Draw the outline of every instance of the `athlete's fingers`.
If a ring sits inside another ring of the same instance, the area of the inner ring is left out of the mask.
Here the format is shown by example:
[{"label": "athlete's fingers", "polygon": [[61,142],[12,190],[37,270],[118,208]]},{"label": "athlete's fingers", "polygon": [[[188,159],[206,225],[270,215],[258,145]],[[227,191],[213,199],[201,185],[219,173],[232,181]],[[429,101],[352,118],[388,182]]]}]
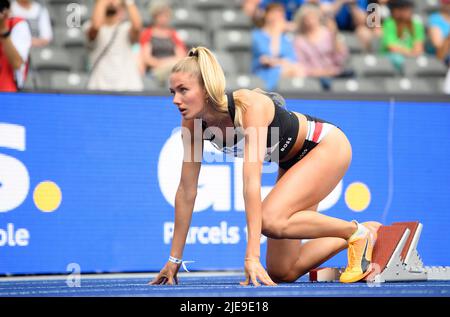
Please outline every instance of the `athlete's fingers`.
[{"label": "athlete's fingers", "polygon": [[163,278],[163,276],[159,274],[150,282],[148,283],[151,285],[153,285],[160,284]]},{"label": "athlete's fingers", "polygon": [[269,285],[270,282],[267,279],[265,275],[261,272],[258,275],[257,273],[257,277],[259,281],[262,281],[260,282],[264,285]]},{"label": "athlete's fingers", "polygon": [[270,277],[266,270],[263,269],[262,274],[263,278],[266,283],[265,285],[275,286],[276,285]]},{"label": "athlete's fingers", "polygon": [[246,286],[249,285],[249,277],[250,276],[246,275],[246,280],[244,282],[240,282],[241,287],[242,286]]},{"label": "athlete's fingers", "polygon": [[172,276],[171,275],[168,279],[168,280],[167,284],[170,285],[174,285],[174,280]]},{"label": "athlete's fingers", "polygon": [[269,276],[269,280],[270,284],[268,285],[273,286],[277,286],[277,282],[276,284]]},{"label": "athlete's fingers", "polygon": [[261,281],[263,285],[270,285],[270,283],[266,276],[262,273],[259,273],[261,274],[257,274],[259,275],[257,276],[260,281]]},{"label": "athlete's fingers", "polygon": [[264,273],[262,280],[265,285],[270,286],[274,286],[276,285],[271,279],[268,275],[267,272],[265,275]]},{"label": "athlete's fingers", "polygon": [[257,280],[256,275],[256,273],[251,273],[251,279],[254,286],[260,286],[260,284]]},{"label": "athlete's fingers", "polygon": [[178,277],[176,276],[174,276],[174,279],[177,286],[178,284]]}]

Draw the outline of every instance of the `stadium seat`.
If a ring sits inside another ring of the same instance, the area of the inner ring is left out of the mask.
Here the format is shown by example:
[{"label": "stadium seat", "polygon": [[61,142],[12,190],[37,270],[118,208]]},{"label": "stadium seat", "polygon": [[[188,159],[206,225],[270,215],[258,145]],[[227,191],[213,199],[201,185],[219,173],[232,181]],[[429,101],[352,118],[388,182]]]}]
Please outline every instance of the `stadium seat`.
[{"label": "stadium seat", "polygon": [[[233,8],[240,9],[242,4],[242,0],[238,0],[214,1],[214,3],[210,1],[206,0],[171,0],[170,2],[172,6],[173,7],[186,6],[198,9],[198,7],[202,8],[205,10],[211,10],[223,8],[227,7],[228,8]],[[198,2],[210,2],[208,3],[200,3]]]},{"label": "stadium seat", "polygon": [[208,46],[209,43],[208,38],[206,32],[200,30],[193,28],[195,29],[182,28],[184,29],[178,29],[177,31],[180,37],[184,42],[187,48],[189,49],[196,46]]},{"label": "stadium seat", "polygon": [[251,73],[252,53],[251,51],[241,50],[243,51],[230,52],[233,56],[233,61],[234,59],[237,68],[237,72],[240,73]]},{"label": "stadium seat", "polygon": [[228,52],[224,51],[213,51],[213,52],[221,66],[226,76],[227,75],[235,75],[238,71],[237,66],[232,54]]},{"label": "stadium seat", "polygon": [[227,83],[227,89],[228,91],[232,91],[237,90],[243,88],[250,89],[259,88],[263,89],[265,88],[265,84],[263,80],[258,77],[254,75],[242,74],[238,74],[240,75],[229,76],[228,75],[226,79]]},{"label": "stadium seat", "polygon": [[207,13],[208,13],[213,10],[222,10],[226,8],[227,6],[227,1],[219,0],[189,0],[190,4],[195,10],[200,11]]},{"label": "stadium seat", "polygon": [[355,79],[332,79],[331,90],[332,92],[341,93],[378,93],[382,92],[384,88],[379,81],[373,79],[361,78]]},{"label": "stadium seat", "polygon": [[253,26],[251,19],[241,11],[230,9],[224,9],[226,10],[213,11],[208,15],[209,19],[209,25],[210,29],[214,30],[218,30],[223,29],[223,30],[234,29],[243,29],[249,31]]},{"label": "stadium seat", "polygon": [[434,57],[430,56],[421,56],[417,58],[406,59],[404,66],[404,72],[407,77],[413,76],[418,77],[445,77],[447,70],[446,66],[441,61]]},{"label": "stadium seat", "polygon": [[384,88],[387,93],[398,94],[431,94],[436,92],[436,87],[432,87],[432,85],[426,80],[415,78],[408,78],[405,77],[401,78],[388,78],[384,80]]},{"label": "stadium seat", "polygon": [[279,83],[277,91],[281,94],[291,94],[308,92],[313,92],[315,93],[322,92],[322,87],[320,83],[317,79],[311,78],[304,78],[298,77],[300,78],[282,78]]},{"label": "stadium seat", "polygon": [[84,47],[86,44],[86,37],[84,32],[79,28],[67,28],[69,29],[65,29],[62,33],[63,39],[63,46],[67,48],[78,47]]},{"label": "stadium seat", "polygon": [[71,70],[72,65],[68,54],[63,48],[51,47],[39,48],[33,48],[30,53],[31,61],[33,69],[40,71],[43,70],[60,70],[67,71]]},{"label": "stadium seat", "polygon": [[200,12],[199,12],[194,9],[187,7],[179,7],[174,9],[172,19],[172,24],[174,28],[179,29],[190,29],[205,30],[205,16]]},{"label": "stadium seat", "polygon": [[63,71],[68,72],[72,70],[72,61],[70,60],[70,56],[64,49],[55,47],[46,47],[44,48],[31,50],[30,55],[30,67],[31,71],[36,73],[39,77],[41,82],[44,87],[49,87],[51,83],[50,79],[53,72],[58,71]]},{"label": "stadium seat", "polygon": [[58,5],[51,6],[53,5],[51,5],[47,6],[51,22],[51,24],[53,27],[62,26],[64,25],[65,16],[61,16],[60,11],[60,6]]},{"label": "stadium seat", "polygon": [[184,6],[191,7],[191,3],[190,1],[182,0],[170,0],[170,3],[173,9],[174,8]]},{"label": "stadium seat", "polygon": [[251,51],[252,40],[250,31],[236,30],[220,30],[214,33],[214,45],[216,50],[237,51]]},{"label": "stadium seat", "polygon": [[66,50],[66,51],[70,56],[74,69],[78,70],[82,70],[85,68],[87,51],[86,46],[86,37],[80,28],[55,27],[53,31],[54,31],[54,40],[52,41],[52,45]]},{"label": "stadium seat", "polygon": [[80,28],[68,28],[61,30],[57,31],[61,33],[61,38],[62,46],[66,51],[69,54],[72,65],[72,70],[81,71],[86,71],[87,66],[88,52],[86,45],[87,43],[85,35]]},{"label": "stadium seat", "polygon": [[252,44],[250,31],[238,30],[221,30],[214,32],[214,50],[219,51],[226,51],[232,54],[237,67],[238,72],[246,73],[250,72]]},{"label": "stadium seat", "polygon": [[350,62],[356,74],[361,77],[392,77],[397,75],[397,72],[393,66],[391,62],[387,57],[370,54],[353,55]]},{"label": "stadium seat", "polygon": [[157,81],[147,76],[144,76],[143,79],[144,88],[144,92],[150,94],[154,95],[155,94],[159,94],[163,92],[167,92],[169,90],[165,88],[167,87],[162,87]]},{"label": "stadium seat", "polygon": [[60,27],[79,27],[92,16],[93,5],[90,1],[86,1],[78,0],[80,1],[56,0],[50,0],[56,2],[50,2],[47,6],[53,26]]},{"label": "stadium seat", "polygon": [[358,38],[354,32],[343,32],[341,33],[341,37],[343,41],[346,45],[348,49],[351,54],[358,54],[362,53],[363,49],[361,44]]},{"label": "stadium seat", "polygon": [[432,88],[433,88],[436,94],[441,95],[445,94],[444,91],[445,78],[429,78],[427,80]]},{"label": "stadium seat", "polygon": [[429,14],[439,9],[439,0],[413,0],[413,1],[415,4],[415,11],[419,13],[419,14],[423,13],[425,14]]},{"label": "stadium seat", "polygon": [[[46,88],[42,82],[41,78],[40,78],[38,73],[34,72],[31,70],[29,70],[24,84],[23,89],[27,91],[34,91],[38,90],[42,88]],[[48,82],[47,88],[50,84]]]},{"label": "stadium seat", "polygon": [[51,88],[53,89],[69,91],[72,90],[85,90],[87,86],[88,76],[86,73],[79,73],[73,72],[69,73],[65,72],[56,72],[51,75]]}]

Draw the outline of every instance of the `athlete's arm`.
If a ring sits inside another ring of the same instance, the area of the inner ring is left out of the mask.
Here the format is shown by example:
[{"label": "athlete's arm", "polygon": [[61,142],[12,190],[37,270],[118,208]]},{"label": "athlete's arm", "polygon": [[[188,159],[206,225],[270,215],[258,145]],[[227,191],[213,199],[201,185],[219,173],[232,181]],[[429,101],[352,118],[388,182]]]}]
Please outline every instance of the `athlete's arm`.
[{"label": "athlete's arm", "polygon": [[[194,120],[186,120],[182,119],[182,135],[184,152],[180,182],[175,197],[175,219],[174,234],[172,242],[170,255],[175,258],[182,259],[183,252],[187,235],[190,225],[195,201],[197,193],[198,178],[200,172],[202,156],[203,146],[201,122],[196,121],[200,126],[198,127],[199,131],[199,135],[194,135]],[[181,264],[176,264],[168,261],[157,276],[149,284],[178,284],[177,275],[179,268]]]},{"label": "athlete's arm", "polygon": [[171,256],[178,258],[182,258],[183,251],[192,216],[195,201],[197,193],[198,178],[200,172],[202,156],[202,151],[203,143],[201,129],[201,122],[197,121],[199,125],[199,135],[194,135],[194,120],[186,120],[182,119],[182,126],[183,130],[182,134],[184,154],[180,181],[175,198],[175,220],[174,237],[172,243]]},{"label": "athlete's arm", "polygon": [[272,102],[267,96],[253,91],[246,90],[242,91],[241,90],[236,93],[237,99],[246,104],[247,108],[243,115],[243,125],[245,138],[243,172],[243,194],[244,198],[248,233],[248,239],[245,260],[245,265],[246,281],[242,285],[248,285],[250,278],[254,285],[259,285],[257,279],[261,280],[265,285],[275,285],[260,263],[260,242],[262,226],[261,178],[263,161],[266,149],[267,135],[267,131],[274,109]]}]

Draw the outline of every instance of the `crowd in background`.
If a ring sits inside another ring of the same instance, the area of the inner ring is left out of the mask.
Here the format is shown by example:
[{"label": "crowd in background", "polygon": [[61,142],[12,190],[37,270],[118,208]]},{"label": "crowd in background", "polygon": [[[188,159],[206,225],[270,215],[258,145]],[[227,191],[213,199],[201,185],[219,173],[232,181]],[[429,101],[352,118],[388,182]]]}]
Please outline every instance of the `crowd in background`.
[{"label": "crowd in background", "polygon": [[[425,55],[436,56],[441,62],[443,68],[450,69],[450,0],[440,0],[439,10],[430,14],[425,22],[416,15],[413,1],[405,0],[241,0],[241,9],[251,20],[254,27],[251,33],[252,49],[251,72],[263,80],[266,89],[275,90],[281,78],[317,78],[325,90],[329,88],[331,81],[335,78],[350,78],[354,76],[354,70],[348,67],[349,49],[341,36],[341,32],[354,32],[364,53],[384,54],[399,72],[403,71],[405,60]],[[86,88],[93,90],[124,91],[142,91],[145,79],[151,79],[164,87],[173,65],[187,53],[188,47],[171,22],[173,5],[169,1],[153,0],[148,3],[148,12],[142,12],[133,0],[96,0],[90,18],[82,25],[89,57],[87,68],[89,74]],[[49,11],[43,3],[32,0],[0,0],[0,91],[15,91],[21,88],[29,71],[28,60],[30,50],[50,45],[54,39]],[[144,26],[143,19],[146,15],[150,15],[150,23]],[[378,5],[377,10],[367,10],[373,2]]]}]

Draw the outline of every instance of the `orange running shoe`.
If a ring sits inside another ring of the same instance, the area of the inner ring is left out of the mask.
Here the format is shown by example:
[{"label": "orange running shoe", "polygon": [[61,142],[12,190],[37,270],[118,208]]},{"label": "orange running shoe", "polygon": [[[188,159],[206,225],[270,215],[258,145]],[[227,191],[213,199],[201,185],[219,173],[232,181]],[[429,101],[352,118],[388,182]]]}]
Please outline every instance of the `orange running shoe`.
[{"label": "orange running shoe", "polygon": [[351,283],[359,281],[368,275],[372,270],[371,264],[373,249],[377,238],[376,227],[367,225],[367,227],[354,221],[358,225],[358,229],[348,240],[348,264],[345,270],[340,277],[340,282],[345,283]]}]

